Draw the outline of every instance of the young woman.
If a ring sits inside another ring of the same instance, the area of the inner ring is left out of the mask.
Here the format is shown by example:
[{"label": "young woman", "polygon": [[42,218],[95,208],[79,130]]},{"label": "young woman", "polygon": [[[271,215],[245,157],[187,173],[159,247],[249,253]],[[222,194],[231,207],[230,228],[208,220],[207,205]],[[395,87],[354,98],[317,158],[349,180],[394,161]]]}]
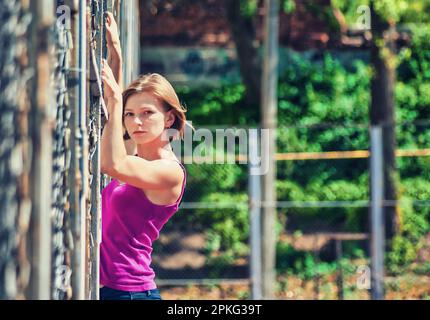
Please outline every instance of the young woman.
[{"label": "young woman", "polygon": [[[109,62],[103,61],[102,77],[106,103],[109,115],[103,131],[101,143],[101,171],[114,179],[102,190],[102,241],[100,249],[100,300],[161,300],[160,294],[154,281],[155,274],[150,266],[151,262],[152,244],[158,237],[163,226],[176,212],[183,195],[186,179],[186,172],[184,166],[176,157],[171,147],[170,140],[166,134],[166,129],[176,129],[178,139],[182,137],[186,123],[185,110],[181,105],[172,85],[161,75],[153,74],[141,76],[129,85],[123,93],[120,87],[121,77],[121,51],[117,27],[112,14],[108,14],[106,26],[109,55]],[[128,138],[133,142],[135,153],[127,154],[125,142]]]}]

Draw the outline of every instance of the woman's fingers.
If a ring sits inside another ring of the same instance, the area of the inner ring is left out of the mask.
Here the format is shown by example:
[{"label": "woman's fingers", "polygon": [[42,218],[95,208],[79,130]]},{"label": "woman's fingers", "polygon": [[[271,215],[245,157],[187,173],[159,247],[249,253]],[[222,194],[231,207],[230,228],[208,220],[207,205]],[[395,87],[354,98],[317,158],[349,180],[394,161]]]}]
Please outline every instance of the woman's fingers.
[{"label": "woman's fingers", "polygon": [[114,18],[112,13],[111,12],[107,12],[106,15],[106,21],[109,26],[111,25]]},{"label": "woman's fingers", "polygon": [[102,59],[101,78],[105,86],[105,97],[108,98],[112,96],[121,96],[121,90],[118,84],[108,63],[106,59]]},{"label": "woman's fingers", "polygon": [[103,58],[102,65],[102,70],[101,74],[103,79],[106,80],[110,80],[110,79],[113,75],[112,76],[112,72],[107,62]]},{"label": "woman's fingers", "polygon": [[115,18],[114,17],[112,13],[113,12],[108,11],[106,12],[107,18],[108,19],[111,21]]},{"label": "woman's fingers", "polygon": [[113,77],[113,73],[111,68],[110,67],[108,63],[104,58],[102,61],[102,73],[104,73],[108,75]]},{"label": "woman's fingers", "polygon": [[112,38],[112,32],[113,32],[111,27],[106,23],[106,28],[105,26],[106,31],[106,35],[109,40],[113,39]]},{"label": "woman's fingers", "polygon": [[108,42],[108,46],[111,43],[119,43],[119,39],[118,28],[114,18],[114,16],[111,12],[107,12],[106,15],[106,20],[105,24],[106,32]]},{"label": "woman's fingers", "polygon": [[112,27],[114,20],[113,14],[109,12],[107,12],[106,23],[105,22],[106,27],[110,32],[112,31]]}]

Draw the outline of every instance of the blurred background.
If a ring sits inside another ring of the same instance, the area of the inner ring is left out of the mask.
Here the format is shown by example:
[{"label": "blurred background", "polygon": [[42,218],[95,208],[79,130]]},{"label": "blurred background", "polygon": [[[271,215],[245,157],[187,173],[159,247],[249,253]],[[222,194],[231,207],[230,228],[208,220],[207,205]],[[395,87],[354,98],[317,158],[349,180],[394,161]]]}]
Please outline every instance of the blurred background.
[{"label": "blurred background", "polygon": [[[158,72],[172,82],[195,130],[207,129],[215,135],[219,129],[242,129],[249,134],[252,129],[269,129],[275,133],[269,140],[270,152],[260,155],[270,163],[269,173],[260,177],[250,174],[251,164],[185,163],[188,172],[187,187],[179,210],[165,226],[154,246],[153,265],[163,299],[429,299],[430,291],[430,1],[374,0],[245,0],[37,1],[0,1],[2,25],[0,29],[0,117],[1,121],[0,170],[0,299],[48,298],[53,299],[97,299],[100,190],[110,181],[99,172],[98,140],[104,117],[98,73],[101,58],[107,54],[103,36],[103,11],[112,10],[119,21],[124,60],[125,86],[140,73]],[[70,8],[70,25],[57,21]],[[226,155],[227,148],[208,150]]]}]

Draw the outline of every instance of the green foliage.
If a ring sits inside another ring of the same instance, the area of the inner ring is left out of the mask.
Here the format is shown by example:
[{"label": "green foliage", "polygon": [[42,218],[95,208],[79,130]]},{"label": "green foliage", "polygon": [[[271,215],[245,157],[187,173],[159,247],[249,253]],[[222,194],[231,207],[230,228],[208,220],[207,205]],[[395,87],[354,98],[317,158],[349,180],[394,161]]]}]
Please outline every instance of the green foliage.
[{"label": "green foliage", "polygon": [[430,0],[415,0],[413,1],[407,1],[409,5],[403,7],[401,11],[400,19],[399,23],[430,23]]},{"label": "green foliage", "polygon": [[[428,90],[430,83],[430,28],[411,25],[409,25],[412,35],[412,43],[410,48],[403,49],[408,53],[403,54],[402,62],[398,68],[398,87],[397,100],[401,103],[400,108],[408,108],[408,110],[418,112],[416,116],[429,118],[430,113],[428,108],[430,100]],[[409,102],[407,98],[411,99]]]},{"label": "green foliage", "polygon": [[242,168],[238,165],[234,164],[204,164],[191,164],[187,166],[187,170],[189,178],[188,182],[191,188],[196,185],[196,188],[188,192],[187,197],[191,195],[193,199],[199,199],[207,196],[215,192],[233,192],[238,189],[240,189],[239,180],[244,173]]},{"label": "green foliage", "polygon": [[[395,275],[405,271],[416,258],[418,251],[422,245],[421,241],[424,235],[428,233],[430,229],[430,208],[423,206],[414,206],[409,202],[404,202],[401,208],[401,216],[400,233],[392,240],[391,249],[387,256],[387,260],[388,270]],[[411,199],[420,200],[428,200],[430,196],[429,183],[422,178],[411,178],[403,180],[400,190],[403,194],[403,200]]]},{"label": "green foliage", "polygon": [[277,244],[276,257],[276,268],[279,274],[280,273],[294,274],[305,280],[309,280],[318,275],[330,274],[336,270],[336,263],[317,262],[313,254],[308,252],[295,250],[289,243],[283,243],[281,242]]},{"label": "green foliage", "polygon": [[[258,9],[259,1],[257,0],[240,0],[240,10],[242,15],[249,18],[256,16]],[[286,14],[290,14],[295,10],[296,6],[295,1],[293,0],[280,0],[280,4],[282,11]]]},{"label": "green foliage", "polygon": [[400,235],[396,235],[392,241],[391,248],[390,252],[388,253],[387,260],[388,271],[396,275],[401,274],[410,263],[413,262],[416,257],[416,251],[417,253],[416,245],[408,239]]},{"label": "green foliage", "polygon": [[415,266],[415,268],[413,270],[415,274],[422,275],[426,275],[430,274],[430,261],[427,261],[422,264]]},{"label": "green foliage", "polygon": [[333,6],[341,11],[344,15],[349,25],[356,23],[360,13],[356,10],[361,6],[365,6],[370,7],[370,3],[373,2],[376,13],[387,21],[400,24],[411,22],[416,23],[428,23],[430,20],[430,0],[415,0],[413,1],[405,0],[334,0],[332,2]]},{"label": "green foliage", "polygon": [[210,267],[210,272],[209,276],[213,278],[218,278],[223,277],[223,273],[224,273],[226,269],[234,263],[234,257],[230,252],[226,252],[216,256],[214,255],[210,255],[207,260],[207,266]]},{"label": "green foliage", "polygon": [[402,14],[408,6],[408,0],[373,0],[374,7],[379,16],[383,17],[387,21],[398,22]]},{"label": "green foliage", "polygon": [[332,4],[333,6],[341,11],[345,18],[347,23],[350,25],[352,25],[356,23],[358,18],[361,13],[362,12],[358,12],[358,8],[361,6],[369,6],[369,0],[332,0]]},{"label": "green foliage", "polygon": [[188,109],[187,117],[193,121],[197,126],[202,125],[217,125],[221,124],[228,125],[252,125],[258,123],[258,110],[254,109],[248,107],[243,99],[245,91],[245,87],[241,84],[225,85],[217,89],[201,88],[195,90],[191,90],[186,87],[178,88],[177,91],[182,100],[186,101],[186,105]]},{"label": "green foliage", "polygon": [[[369,149],[368,126],[368,110],[370,102],[370,72],[366,55],[357,53],[356,60],[345,53],[327,53],[322,55],[291,53],[285,63],[285,69],[280,72],[278,121],[280,128],[277,133],[278,152],[303,152],[365,150]],[[368,159],[346,159],[342,160],[282,161],[277,163],[277,193],[279,201],[318,201],[365,200],[369,199]],[[418,125],[413,122],[430,119],[430,29],[411,26],[412,42],[410,47],[402,50],[398,68],[395,100],[397,122],[403,124],[397,126],[396,131],[399,149],[430,148],[430,130],[428,125]],[[248,109],[244,102],[244,87],[240,84],[213,89],[184,90],[178,94],[189,106],[189,117],[197,127],[208,124],[227,125],[258,124],[257,111]],[[190,181],[185,200],[192,201],[231,202],[246,202],[247,171],[245,167],[230,165],[189,165],[188,169]],[[248,234],[248,222],[247,207],[235,209],[199,210],[183,217],[190,225],[207,230],[209,240],[207,250],[211,252],[224,251],[233,257],[245,252]],[[423,235],[429,232],[430,210],[422,206],[405,205],[400,208],[401,232],[393,241],[386,257],[390,272],[399,272],[415,259]],[[306,221],[316,224],[340,225],[344,230],[363,232],[368,228],[367,208],[324,209],[292,208],[279,214],[295,218],[296,223]],[[430,157],[403,157],[397,159],[401,199],[430,200]],[[286,258],[279,261],[278,268],[287,270],[296,268],[309,269],[312,265],[311,259],[286,247],[279,249]],[[355,241],[347,251],[351,253],[360,249]],[[192,190],[193,183],[199,187]]]},{"label": "green foliage", "polygon": [[296,8],[296,5],[294,0],[282,0],[281,4],[282,6],[283,12],[286,14],[290,14],[294,12]]},{"label": "green foliage", "polygon": [[319,199],[324,199],[328,201],[341,201],[366,200],[368,197],[367,190],[362,188],[360,185],[350,181],[342,180],[336,180],[328,183],[323,187],[319,186],[313,189]]},{"label": "green foliage", "polygon": [[207,235],[207,248],[208,252],[220,251],[228,251],[236,255],[241,255],[245,253],[247,249],[247,241],[249,234],[249,222],[248,209],[246,205],[247,201],[247,194],[212,193],[202,198],[202,201],[220,203],[224,202],[237,203],[245,203],[245,205],[236,209],[214,209],[210,212],[206,209],[197,210],[193,218],[203,225],[208,226]]},{"label": "green foliage", "polygon": [[305,259],[305,253],[296,250],[290,245],[292,244],[282,242],[278,242],[276,250],[276,268],[279,273],[284,273],[292,269],[296,261]]},{"label": "green foliage", "polygon": [[312,198],[312,196],[308,194],[305,194],[303,188],[296,183],[292,181],[287,180],[281,181],[283,180],[279,180],[277,181],[276,182],[276,187],[278,199],[282,200],[283,201],[309,201],[310,199],[315,200],[316,200],[316,198]]},{"label": "green foliage", "polygon": [[[396,87],[397,121],[410,123],[424,119],[430,119],[429,107],[430,103],[429,93],[430,83],[430,28],[421,26],[409,25],[412,35],[412,44],[402,56],[402,61],[398,68],[398,80]],[[392,240],[391,249],[387,256],[388,270],[395,275],[402,272],[415,260],[418,251],[421,246],[421,238],[430,231],[430,210],[423,206],[414,206],[407,203],[400,208],[400,233]],[[426,157],[419,158],[398,158],[398,166],[401,177],[400,194],[403,200],[430,200],[429,183],[430,173],[429,169],[430,159]],[[404,148],[412,149],[429,148],[430,131],[427,125],[406,125],[398,127],[396,131],[398,144]]]},{"label": "green foliage", "polygon": [[300,125],[314,125],[324,122],[338,123],[342,120],[342,125],[356,122],[365,123],[367,119],[367,107],[369,100],[370,71],[364,62],[357,60],[351,63],[347,68],[343,66],[340,61],[330,54],[325,54],[321,60],[317,57],[308,59],[298,54],[291,53],[286,69],[281,75],[281,80],[279,84],[279,113],[280,123],[287,125],[295,124]]},{"label": "green foliage", "polygon": [[246,17],[252,17],[257,13],[258,7],[258,0],[240,0],[240,10],[242,15]]}]

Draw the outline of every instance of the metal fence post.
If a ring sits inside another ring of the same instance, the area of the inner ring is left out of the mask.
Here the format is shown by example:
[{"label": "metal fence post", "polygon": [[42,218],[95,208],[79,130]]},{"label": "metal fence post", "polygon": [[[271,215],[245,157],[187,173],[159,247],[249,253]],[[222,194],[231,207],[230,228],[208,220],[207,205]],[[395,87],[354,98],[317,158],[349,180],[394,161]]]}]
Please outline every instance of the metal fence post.
[{"label": "metal fence post", "polygon": [[372,126],[371,131],[371,213],[371,295],[372,299],[376,300],[380,300],[384,299],[384,241],[385,236],[383,199],[384,189],[383,156],[383,151],[382,128],[379,126]]},{"label": "metal fence post", "polygon": [[279,31],[279,0],[265,0],[265,7],[266,13],[264,25],[264,41],[263,68],[261,86],[262,90],[261,103],[262,125],[263,129],[269,129],[270,134],[269,138],[261,141],[262,144],[268,144],[269,153],[261,155],[268,160],[268,171],[263,177],[263,181],[262,186],[263,190],[262,197],[264,203],[262,221],[263,246],[262,253],[262,269],[263,297],[267,299],[273,298],[275,294],[276,273],[275,269],[276,259],[276,234],[275,229],[277,216],[276,207],[277,196],[276,195],[276,161],[275,157],[276,151],[277,106],[278,102],[277,89],[279,56],[278,58],[279,41],[278,37]]},{"label": "metal fence post", "polygon": [[31,187],[29,183],[31,174],[31,158],[30,149],[32,136],[29,130],[30,116],[29,82],[33,81],[33,73],[28,63],[29,51],[23,50],[28,47],[28,32],[32,17],[28,1],[16,0],[12,1],[0,1],[0,11],[2,15],[2,23],[0,27],[0,96],[0,136],[2,140],[2,147],[0,147],[0,221],[0,300],[15,299],[21,300],[26,298],[26,292],[28,288],[31,268],[28,249],[29,223],[31,216]]},{"label": "metal fence post", "polygon": [[[90,260],[89,289],[89,299],[94,300],[99,300],[99,268],[100,262],[99,247],[101,240],[101,203],[100,199],[101,189],[100,158],[100,147],[99,142],[101,135],[101,125],[102,93],[98,89],[97,83],[90,88],[90,106],[88,123],[91,142],[90,145],[90,187],[91,191],[89,236],[90,238]],[[91,1],[92,11],[93,26],[96,30],[92,30],[92,46],[90,56],[91,64],[95,60],[98,67],[98,70],[91,69],[91,73],[99,72],[98,76],[94,74],[89,75],[91,79],[100,78],[100,68],[102,59],[106,57],[104,34],[104,19],[103,14],[107,8],[107,0],[102,0],[96,1]]]},{"label": "metal fence post", "polygon": [[138,76],[140,68],[139,63],[140,41],[139,36],[140,32],[139,27],[140,24],[139,19],[139,2],[135,0],[129,0],[127,1],[121,1],[120,6],[120,25],[119,25],[121,37],[120,38],[123,56],[123,87],[125,88]]},{"label": "metal fence post", "polygon": [[252,162],[252,159],[257,159],[258,155],[258,135],[250,133],[249,138],[249,150],[248,165],[249,171],[248,175],[249,179],[248,191],[249,197],[249,207],[250,229],[250,271],[252,288],[251,289],[253,300],[257,300],[262,298],[262,277],[261,242],[261,175],[252,174],[252,168],[256,168],[256,164]]},{"label": "metal fence post", "polygon": [[85,126],[85,121],[83,124],[82,110],[86,109],[86,96],[85,92],[86,88],[86,0],[74,0],[73,2],[76,12],[73,16],[74,44],[73,67],[75,71],[74,74],[76,81],[71,98],[72,111],[71,122],[72,137],[71,138],[71,147],[72,151],[70,180],[71,188],[71,195],[70,199],[71,207],[72,227],[74,246],[72,257],[72,275],[71,279],[72,291],[72,299],[77,300],[81,300],[85,299],[85,270],[86,234],[85,213],[86,215],[85,203],[82,207],[82,200],[85,200],[85,194],[83,191],[85,187],[85,168],[82,167],[83,159],[83,141],[86,135],[83,129]]},{"label": "metal fence post", "polygon": [[51,226],[52,152],[52,140],[53,124],[55,117],[53,99],[53,93],[50,81],[51,71],[51,46],[49,34],[54,18],[54,4],[52,0],[31,1],[31,9],[33,17],[30,34],[31,51],[30,64],[35,71],[32,90],[31,125],[31,134],[33,143],[32,156],[32,188],[31,237],[31,259],[32,267],[29,294],[30,299],[41,300],[50,300],[51,280]]}]

